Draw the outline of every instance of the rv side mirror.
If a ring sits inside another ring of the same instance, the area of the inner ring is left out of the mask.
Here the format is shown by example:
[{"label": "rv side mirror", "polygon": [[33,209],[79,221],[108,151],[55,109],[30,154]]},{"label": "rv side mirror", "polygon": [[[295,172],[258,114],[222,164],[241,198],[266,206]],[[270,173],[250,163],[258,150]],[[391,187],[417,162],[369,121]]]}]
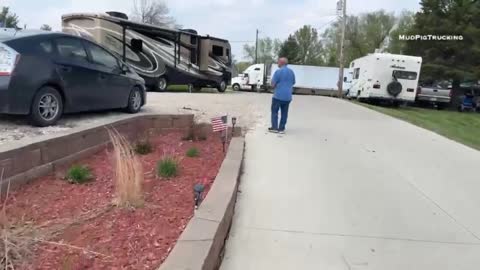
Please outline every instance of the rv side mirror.
[{"label": "rv side mirror", "polygon": [[122,63],[121,69],[122,73],[126,74],[127,73],[129,72],[129,69],[127,65],[123,64]]},{"label": "rv side mirror", "polygon": [[131,45],[132,49],[135,53],[143,52],[143,41],[139,39],[132,39],[131,41]]},{"label": "rv side mirror", "polygon": [[344,77],[343,81],[346,82],[347,82],[347,77]]}]

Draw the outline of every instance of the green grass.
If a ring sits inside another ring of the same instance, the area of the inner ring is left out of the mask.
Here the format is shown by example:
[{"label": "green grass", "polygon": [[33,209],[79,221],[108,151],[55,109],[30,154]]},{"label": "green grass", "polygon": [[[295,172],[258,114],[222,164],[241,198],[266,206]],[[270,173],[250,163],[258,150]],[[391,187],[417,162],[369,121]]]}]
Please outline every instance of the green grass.
[{"label": "green grass", "polygon": [[191,147],[193,148],[188,149],[186,153],[187,157],[192,157],[190,158],[197,157],[198,157],[200,153],[198,149],[195,147]]},{"label": "green grass", "polygon": [[432,109],[426,109],[413,107],[399,108],[392,108],[376,106],[359,103],[364,106],[374,110],[403,120],[432,131],[451,139],[476,149],[480,151],[480,114],[476,113],[461,113],[454,111],[440,111]]},{"label": "green grass", "polygon": [[168,86],[167,90],[173,92],[188,92],[188,86],[186,85],[171,85],[169,86]]},{"label": "green grass", "polygon": [[[170,92],[188,92],[188,85],[170,85],[167,87],[167,91]],[[203,93],[218,93],[218,91],[214,88],[204,88],[200,91]],[[226,92],[231,91],[232,91],[230,87],[228,87]]]},{"label": "green grass", "polygon": [[158,176],[166,178],[170,178],[175,177],[178,175],[178,163],[175,159],[170,157],[167,157],[158,162],[157,166],[157,170]]},{"label": "green grass", "polygon": [[79,165],[75,165],[71,167],[70,167],[66,175],[66,180],[74,184],[83,184],[89,182],[93,179],[93,175],[90,168],[86,166]]}]

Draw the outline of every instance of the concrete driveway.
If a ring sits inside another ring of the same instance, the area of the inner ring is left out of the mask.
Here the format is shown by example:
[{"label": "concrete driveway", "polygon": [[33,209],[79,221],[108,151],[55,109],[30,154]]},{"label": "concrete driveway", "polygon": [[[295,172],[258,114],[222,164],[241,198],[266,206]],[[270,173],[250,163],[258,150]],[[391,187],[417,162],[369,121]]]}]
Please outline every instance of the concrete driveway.
[{"label": "concrete driveway", "polygon": [[404,122],[344,101],[322,97],[298,96],[292,104],[288,133],[284,136],[266,133],[268,122],[248,134],[245,166],[234,221],[221,270],[312,269],[376,269],[381,270],[432,269],[480,269],[480,152]]}]

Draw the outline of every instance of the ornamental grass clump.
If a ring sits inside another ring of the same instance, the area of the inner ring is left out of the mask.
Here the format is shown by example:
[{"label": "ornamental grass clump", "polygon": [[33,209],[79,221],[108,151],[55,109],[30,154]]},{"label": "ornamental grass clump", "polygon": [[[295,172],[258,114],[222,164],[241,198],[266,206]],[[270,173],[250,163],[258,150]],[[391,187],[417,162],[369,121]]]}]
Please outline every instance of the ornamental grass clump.
[{"label": "ornamental grass clump", "polygon": [[113,146],[114,174],[114,183],[116,196],[115,200],[115,204],[120,207],[140,207],[143,203],[142,184],[144,180],[143,168],[139,159],[131,145],[124,136],[119,133],[116,129],[107,129]]}]

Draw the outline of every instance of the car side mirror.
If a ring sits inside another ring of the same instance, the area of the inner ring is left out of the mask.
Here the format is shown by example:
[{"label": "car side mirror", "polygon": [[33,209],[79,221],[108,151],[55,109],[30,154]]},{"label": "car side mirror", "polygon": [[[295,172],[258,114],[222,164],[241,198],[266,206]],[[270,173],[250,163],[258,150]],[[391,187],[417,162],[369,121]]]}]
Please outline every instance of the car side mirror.
[{"label": "car side mirror", "polygon": [[346,82],[347,82],[347,77],[344,77],[343,81]]}]

